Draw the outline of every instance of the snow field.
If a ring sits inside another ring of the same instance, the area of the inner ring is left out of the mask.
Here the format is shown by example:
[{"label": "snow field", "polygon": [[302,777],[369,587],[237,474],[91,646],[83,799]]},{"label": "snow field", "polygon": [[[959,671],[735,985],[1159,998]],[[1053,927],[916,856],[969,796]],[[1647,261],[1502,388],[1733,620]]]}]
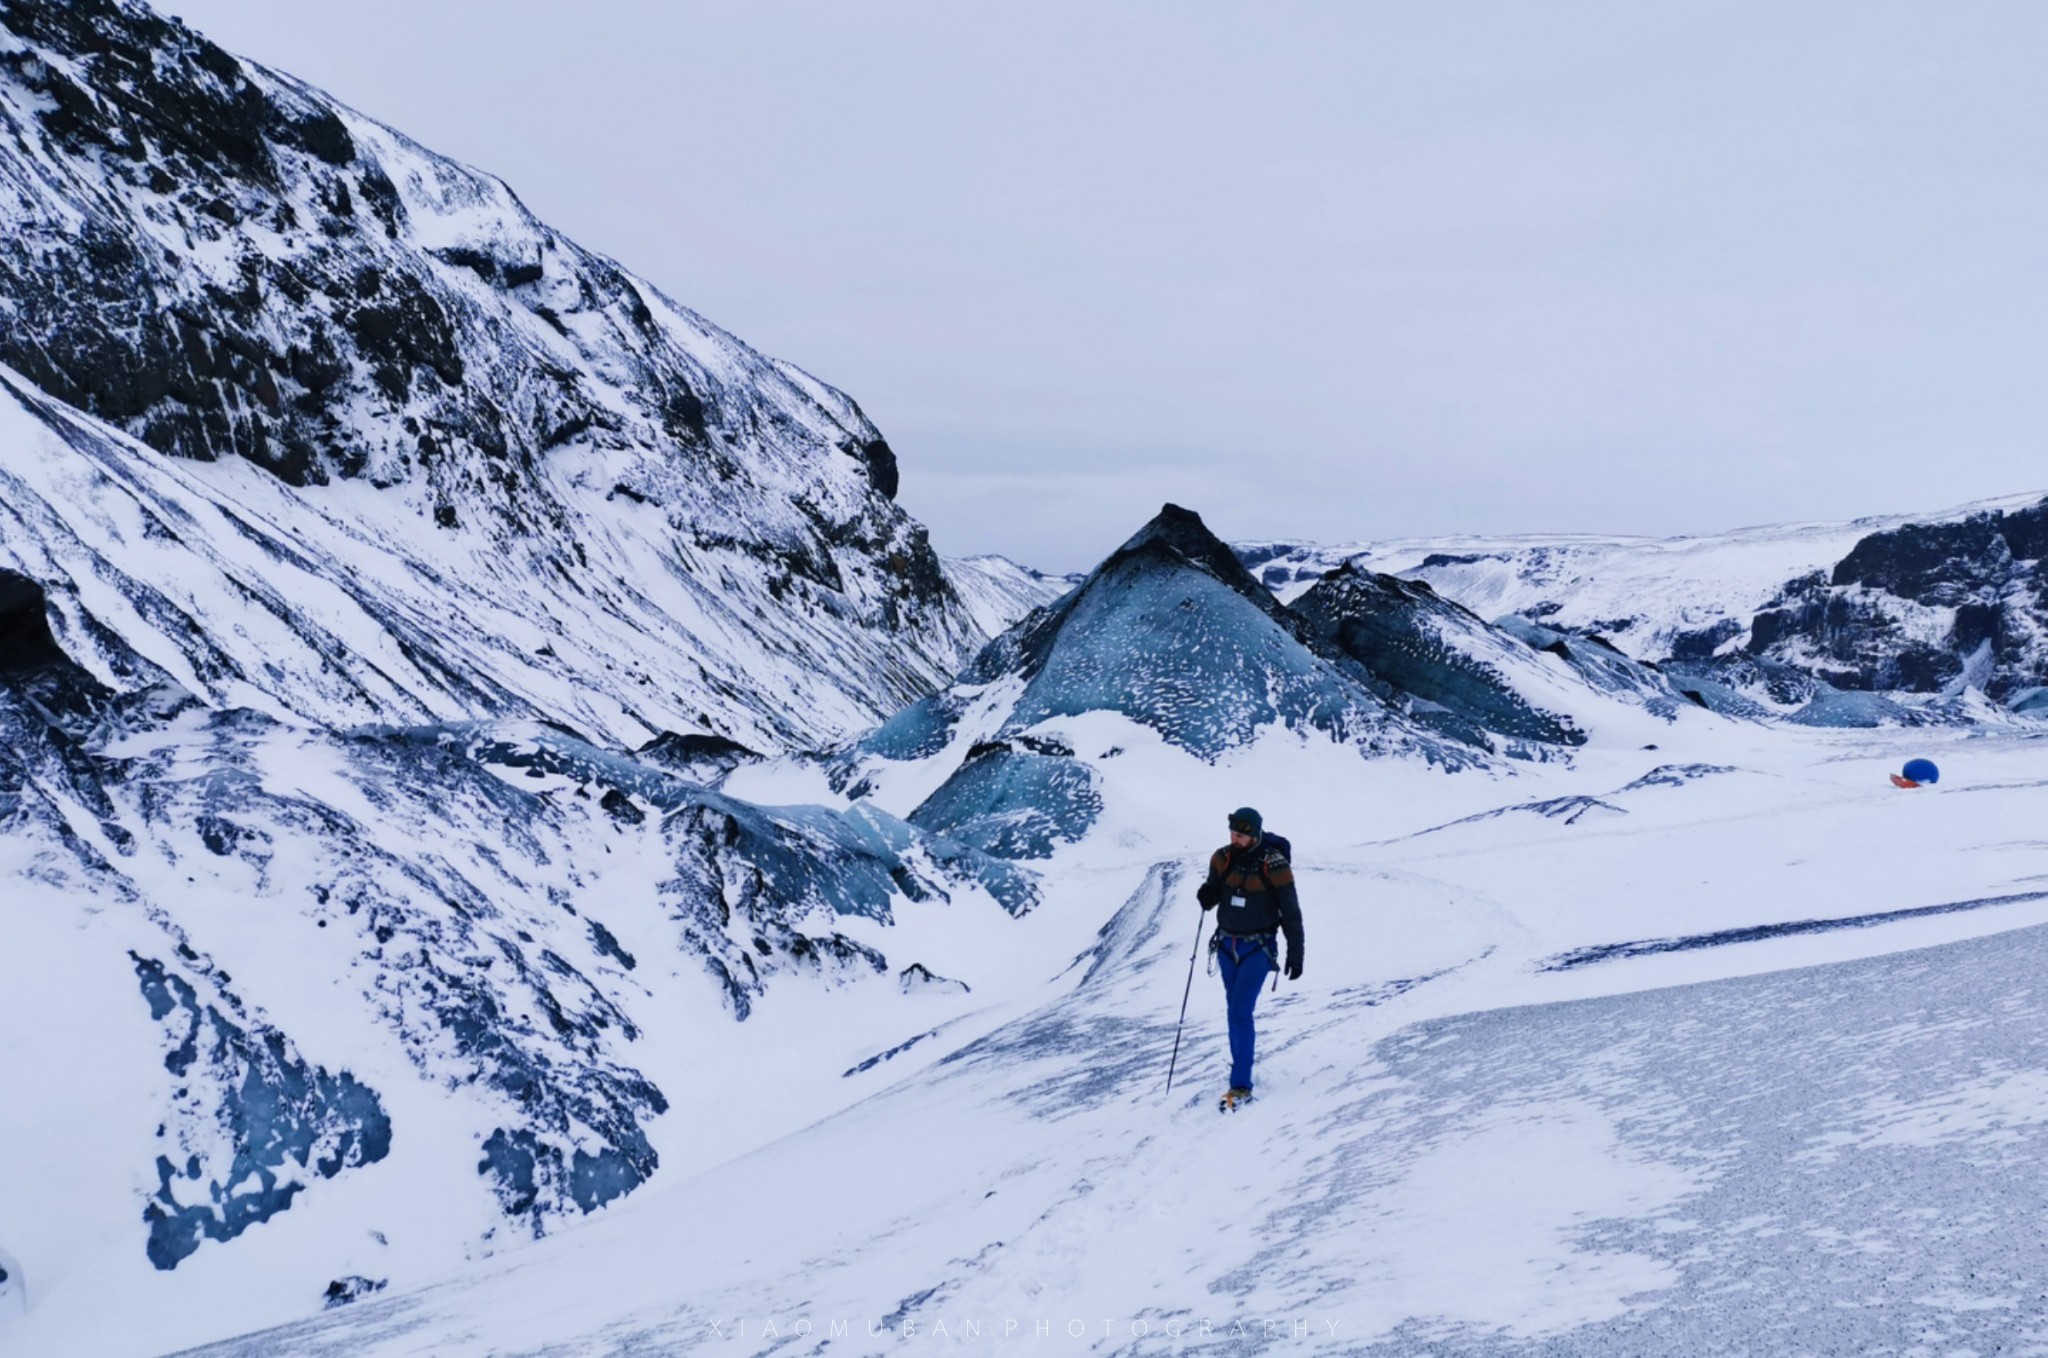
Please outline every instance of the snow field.
[{"label": "snow field", "polygon": [[[1828,1333],[1842,1288],[1873,1260],[1889,1261],[1919,1300],[1866,1297],[1852,1333],[2018,1334],[2009,1275],[2039,1258],[2022,1231],[2031,1198],[1987,1201],[1986,1146],[2001,1165],[2036,1153],[2047,1121],[2027,960],[2044,948],[2041,903],[1545,971],[1563,948],[1766,921],[1840,917],[2011,888],[2048,873],[2048,843],[2026,829],[2048,771],[2048,744],[2021,734],[1882,738],[1676,725],[1658,751],[1595,749],[1576,770],[1541,765],[1512,778],[1333,760],[1280,733],[1210,768],[1101,714],[1058,725],[1077,746],[1116,736],[1104,822],[1054,860],[1046,904],[932,968],[976,985],[973,995],[876,1006],[867,1043],[881,1051],[918,1031],[925,1011],[955,1023],[871,1070],[847,1106],[691,1177],[667,1179],[541,1244],[221,1353],[501,1354],[891,1352],[942,1322],[955,1343],[975,1318],[988,1345],[1006,1320],[1050,1318],[1077,1351],[1174,1352],[1207,1320],[1212,1343],[1262,1351],[1262,1322],[1309,1321],[1330,1351],[1520,1351],[1568,1336],[1586,1351],[1715,1351]],[[1212,1111],[1224,1064],[1220,994],[1198,962],[1173,1098],[1160,1091],[1194,936],[1193,877],[1225,810],[1251,800],[1297,845],[1309,943],[1305,981],[1262,999],[1258,1102],[1228,1118]],[[1950,1182],[1993,1227],[2002,1273],[1969,1279],[1939,1185]],[[1521,811],[1421,834],[1445,820],[1565,794],[1595,796],[1621,810],[1576,824]],[[1941,787],[1903,795],[1881,780],[1910,747],[1943,763]],[[1734,770],[1619,792],[1654,767],[1710,752]],[[1871,1169],[1861,1155],[1917,1156],[1876,1200],[1839,1189]],[[726,1101],[733,1120],[766,1130],[756,1100]],[[1832,1281],[1802,1278],[1810,1254],[1848,1271]],[[2008,958],[2012,983],[1978,979],[1985,957]],[[1127,898],[1103,927],[1101,899],[1120,880]],[[1369,805],[1373,838],[1342,842]],[[1811,1219],[1769,1210],[1781,1195]]]}]

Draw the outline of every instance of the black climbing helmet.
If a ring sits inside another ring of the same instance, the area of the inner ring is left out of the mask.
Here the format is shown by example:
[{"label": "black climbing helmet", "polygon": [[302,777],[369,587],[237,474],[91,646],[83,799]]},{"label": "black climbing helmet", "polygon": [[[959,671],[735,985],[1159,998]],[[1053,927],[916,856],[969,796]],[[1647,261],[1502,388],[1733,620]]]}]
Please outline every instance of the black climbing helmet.
[{"label": "black climbing helmet", "polygon": [[1258,811],[1249,807],[1241,807],[1230,814],[1228,823],[1231,831],[1235,833],[1244,833],[1256,840],[1262,833],[1262,817]]}]

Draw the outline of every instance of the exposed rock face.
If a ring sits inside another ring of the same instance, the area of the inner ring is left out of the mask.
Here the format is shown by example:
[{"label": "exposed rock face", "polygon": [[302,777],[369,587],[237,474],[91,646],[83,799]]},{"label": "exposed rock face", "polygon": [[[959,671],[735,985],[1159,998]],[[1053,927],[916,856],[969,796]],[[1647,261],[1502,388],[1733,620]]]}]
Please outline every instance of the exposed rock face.
[{"label": "exposed rock face", "polygon": [[39,583],[13,572],[0,569],[0,676],[26,673],[61,661],[63,655],[50,631],[45,594]]},{"label": "exposed rock face", "polygon": [[[704,729],[761,749],[842,738],[942,682],[982,639],[919,528],[895,506],[895,454],[850,399],[790,366],[764,358],[608,260],[589,254],[532,218],[502,183],[438,157],[292,79],[243,63],[180,25],[125,0],[8,0],[0,6],[0,359],[54,398],[111,422],[160,452],[196,462],[245,462],[273,476],[299,506],[396,560],[393,576],[499,595],[539,625],[522,666],[545,671],[594,615],[646,636],[645,656],[612,654],[619,714],[602,733],[635,745],[664,730]],[[374,714],[371,719],[530,714],[517,679]],[[815,690],[815,702],[762,702],[749,690],[793,683]],[[736,663],[731,638],[752,632],[762,645]],[[217,494],[239,484],[230,474],[195,478]],[[0,520],[0,540],[40,531]],[[462,656],[428,662],[474,672]]]},{"label": "exposed rock face", "polygon": [[921,963],[913,963],[898,973],[898,983],[904,994],[969,994],[972,988],[964,982],[935,974]]},{"label": "exposed rock face", "polygon": [[166,1125],[158,1131],[166,1149],[156,1156],[157,1192],[143,1212],[149,1227],[148,1256],[159,1269],[170,1269],[198,1249],[202,1237],[222,1242],[288,1208],[311,1177],[332,1178],[345,1169],[382,1160],[389,1152],[392,1126],[376,1094],[347,1074],[308,1067],[281,1032],[240,1018],[238,1002],[221,990],[213,1002],[202,998],[196,985],[157,958],[132,957],[151,1017],[164,1024],[171,1048],[164,1069],[180,1083]]},{"label": "exposed rock face", "polygon": [[1978,514],[1958,523],[1908,526],[1866,537],[1835,567],[1830,583],[1836,586],[1860,585],[1925,602],[1966,602],[1980,589],[2005,583],[2012,577],[2014,562],[2035,562],[2048,553],[2048,501],[2024,510]]},{"label": "exposed rock face", "polygon": [[715,786],[739,766],[759,761],[761,756],[736,742],[719,736],[666,732],[635,752],[637,758],[693,781]]},{"label": "exposed rock face", "polygon": [[371,1279],[361,1275],[350,1275],[330,1282],[323,1295],[324,1306],[328,1309],[348,1304],[382,1290],[388,1283],[388,1279]]},{"label": "exposed rock face", "polygon": [[2048,500],[2031,508],[1974,515],[1959,522],[1909,525],[1863,538],[1829,573],[1791,581],[1772,605],[1754,616],[1745,650],[1749,656],[1803,668],[1839,690],[1934,693],[1972,686],[2001,702],[2048,682],[2048,573],[2041,566],[2048,549]]},{"label": "exposed rock face", "polygon": [[1326,575],[1292,606],[1334,644],[1390,687],[1423,701],[1415,718],[1466,739],[1472,726],[1527,740],[1570,745],[1583,744],[1586,737],[1568,718],[1540,710],[1514,686],[1517,675],[1526,682],[1534,666],[1527,647],[1455,603],[1439,598],[1427,583],[1376,573],[1349,562]]}]

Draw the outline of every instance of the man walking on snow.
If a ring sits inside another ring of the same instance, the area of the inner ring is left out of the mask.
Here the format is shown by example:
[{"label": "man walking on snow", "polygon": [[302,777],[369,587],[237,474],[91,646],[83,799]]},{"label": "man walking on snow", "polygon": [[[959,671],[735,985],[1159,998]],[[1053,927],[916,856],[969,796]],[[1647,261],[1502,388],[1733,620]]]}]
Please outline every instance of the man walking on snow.
[{"label": "man walking on snow", "polygon": [[1253,1011],[1265,979],[1280,964],[1276,933],[1284,933],[1286,941],[1285,975],[1292,981],[1302,975],[1303,925],[1289,854],[1292,848],[1282,836],[1264,833],[1260,813],[1246,806],[1229,815],[1230,844],[1212,855],[1206,880],[1196,891],[1202,910],[1216,909],[1218,923],[1210,944],[1226,988],[1229,1040],[1232,1059],[1230,1086],[1218,1106],[1230,1112],[1251,1097],[1254,1033]]}]

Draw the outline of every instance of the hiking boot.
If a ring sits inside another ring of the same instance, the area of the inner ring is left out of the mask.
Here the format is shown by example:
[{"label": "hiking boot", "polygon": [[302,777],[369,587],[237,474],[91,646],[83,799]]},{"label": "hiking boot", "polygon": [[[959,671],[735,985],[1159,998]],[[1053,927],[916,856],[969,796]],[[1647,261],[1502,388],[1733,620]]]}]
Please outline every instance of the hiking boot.
[{"label": "hiking boot", "polygon": [[1230,1112],[1250,1101],[1253,1093],[1249,1088],[1233,1086],[1224,1093],[1219,1101],[1219,1111]]}]

